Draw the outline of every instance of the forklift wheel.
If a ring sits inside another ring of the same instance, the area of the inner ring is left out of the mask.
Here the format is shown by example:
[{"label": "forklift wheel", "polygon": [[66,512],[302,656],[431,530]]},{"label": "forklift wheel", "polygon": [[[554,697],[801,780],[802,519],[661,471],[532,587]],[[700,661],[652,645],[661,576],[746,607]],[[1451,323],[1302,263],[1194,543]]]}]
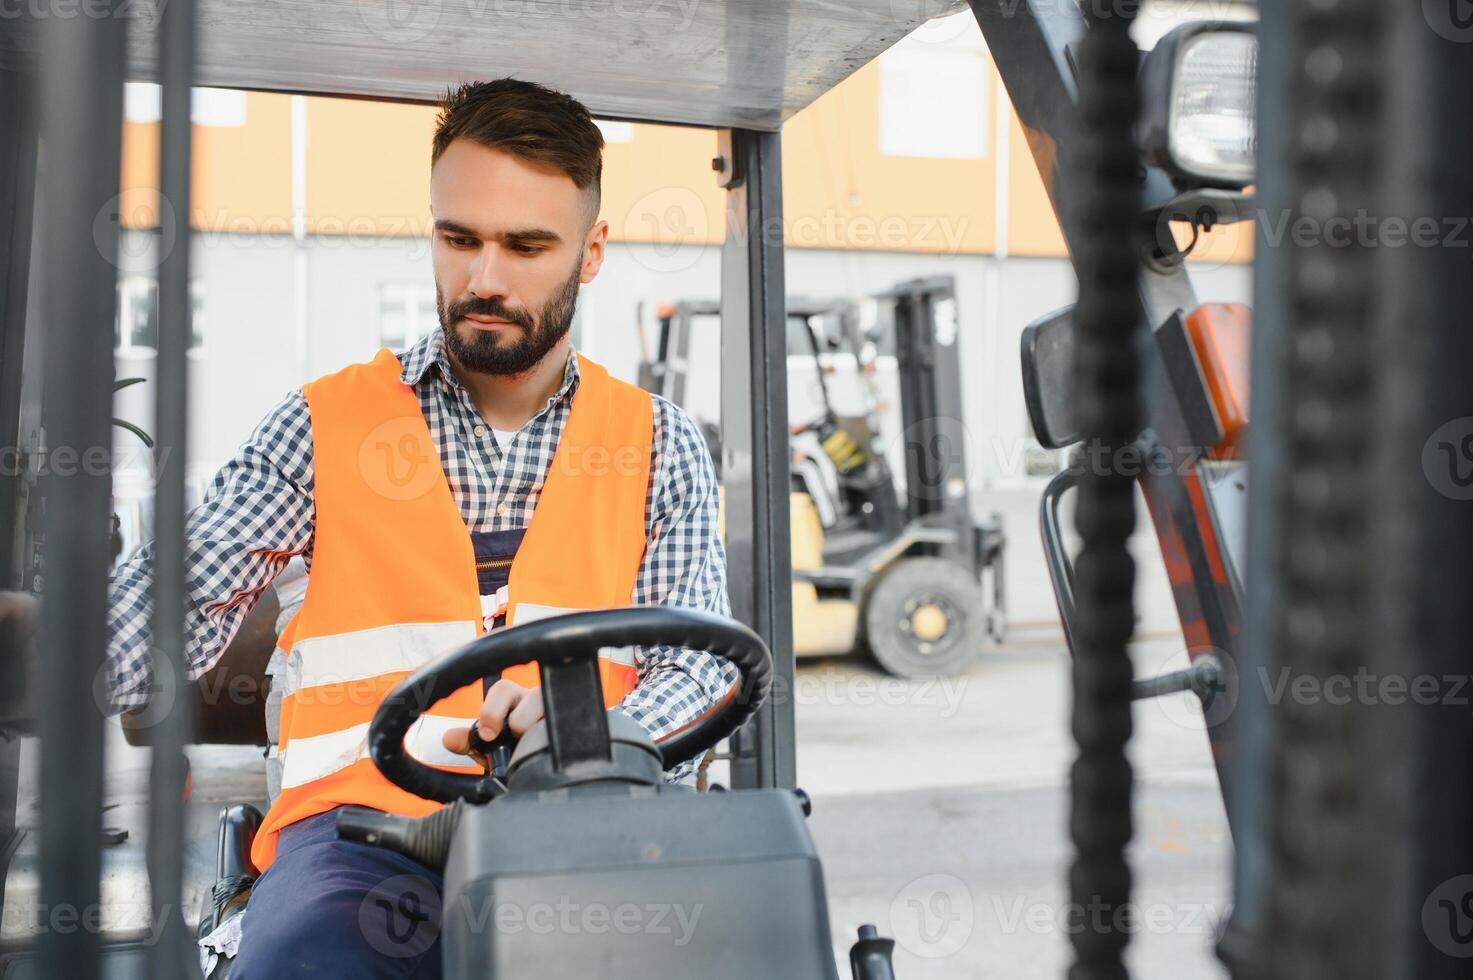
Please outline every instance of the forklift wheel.
[{"label": "forklift wheel", "polygon": [[867,645],[878,664],[890,674],[901,677],[951,676],[964,671],[982,650],[988,630],[981,585],[969,571],[954,562],[932,557],[902,558],[884,572],[866,600],[863,616]]}]

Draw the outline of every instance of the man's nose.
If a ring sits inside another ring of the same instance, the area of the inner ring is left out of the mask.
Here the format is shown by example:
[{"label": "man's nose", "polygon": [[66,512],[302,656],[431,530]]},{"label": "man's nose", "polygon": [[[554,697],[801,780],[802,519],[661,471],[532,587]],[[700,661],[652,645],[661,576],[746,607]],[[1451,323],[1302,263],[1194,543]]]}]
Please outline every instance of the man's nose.
[{"label": "man's nose", "polygon": [[508,285],[504,272],[503,263],[499,261],[498,252],[494,245],[488,244],[481,249],[473,264],[468,290],[479,298],[504,297],[508,291]]}]

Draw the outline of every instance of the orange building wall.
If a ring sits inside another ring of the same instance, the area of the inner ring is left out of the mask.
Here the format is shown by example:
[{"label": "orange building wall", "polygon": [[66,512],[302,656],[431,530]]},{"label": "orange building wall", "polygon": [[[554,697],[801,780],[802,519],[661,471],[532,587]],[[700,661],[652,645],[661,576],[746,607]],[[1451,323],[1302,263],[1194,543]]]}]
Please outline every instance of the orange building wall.
[{"label": "orange building wall", "polygon": [[[998,149],[991,134],[983,159],[956,160],[882,155],[879,149],[880,61],[875,60],[792,119],[783,130],[784,243],[789,247],[939,253],[993,254],[997,250],[995,209]],[[429,148],[436,112],[430,107],[309,97],[307,104],[306,230],[315,234],[425,236],[430,226],[428,207]],[[603,209],[612,240],[675,245],[720,242],[724,237],[724,196],[709,165],[717,150],[714,131],[636,123],[630,142],[611,142],[606,146]],[[291,96],[249,92],[245,126],[233,128],[195,126],[193,226],[214,231],[290,233],[292,220]],[[1064,257],[1064,244],[1022,130],[1009,113],[1007,255]],[[158,125],[127,123],[125,131],[120,219],[127,228],[155,225]],[[1227,227],[1204,237],[1194,256],[1222,262],[1251,259],[1251,232]],[[1000,78],[990,72],[987,104],[993,106]]]},{"label": "orange building wall", "polygon": [[[245,127],[195,126],[192,165],[194,227],[222,231],[290,233],[291,224],[290,100],[278,94],[248,92]],[[124,227],[143,228],[157,224],[158,124],[124,123],[121,211]]]},{"label": "orange building wall", "polygon": [[[982,159],[945,159],[887,155],[880,152],[880,62],[876,59],[793,118],[783,129],[784,206],[789,246],[945,253],[990,253],[994,250],[996,157],[991,138]],[[990,106],[998,79],[991,74],[983,102]]]}]

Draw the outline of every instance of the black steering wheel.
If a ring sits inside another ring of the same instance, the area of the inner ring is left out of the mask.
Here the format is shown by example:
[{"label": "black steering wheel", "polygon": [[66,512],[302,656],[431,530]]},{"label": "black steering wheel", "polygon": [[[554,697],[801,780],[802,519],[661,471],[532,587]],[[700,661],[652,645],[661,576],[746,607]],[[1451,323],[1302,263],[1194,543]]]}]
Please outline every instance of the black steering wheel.
[{"label": "black steering wheel", "polygon": [[394,688],[379,706],[368,730],[368,748],[377,769],[394,784],[422,798],[447,803],[460,799],[483,804],[503,789],[492,777],[448,772],[425,765],[406,751],[403,738],[428,707],[466,685],[518,664],[534,662],[540,664],[545,716],[554,768],[607,749],[609,734],[597,669],[597,653],[601,647],[670,646],[707,651],[736,665],[742,677],[737,689],[695,724],[658,744],[665,769],[701,754],[740,728],[757,710],[770,692],[772,656],[759,636],[740,623],[708,613],[668,607],[635,607],[560,615],[484,635],[446,657],[419,669]]}]

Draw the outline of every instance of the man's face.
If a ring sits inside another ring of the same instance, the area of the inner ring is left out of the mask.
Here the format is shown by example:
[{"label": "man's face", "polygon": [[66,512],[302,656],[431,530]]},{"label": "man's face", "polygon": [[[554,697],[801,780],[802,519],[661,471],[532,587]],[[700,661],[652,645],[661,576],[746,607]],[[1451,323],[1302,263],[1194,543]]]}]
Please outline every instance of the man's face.
[{"label": "man's face", "polygon": [[434,224],[432,255],[440,320],[449,353],[462,368],[485,374],[514,375],[529,371],[561,340],[571,325],[579,284],[591,281],[601,265],[608,224],[591,221],[589,196],[561,171],[542,167],[462,138],[452,142],[432,168],[431,209]]}]

